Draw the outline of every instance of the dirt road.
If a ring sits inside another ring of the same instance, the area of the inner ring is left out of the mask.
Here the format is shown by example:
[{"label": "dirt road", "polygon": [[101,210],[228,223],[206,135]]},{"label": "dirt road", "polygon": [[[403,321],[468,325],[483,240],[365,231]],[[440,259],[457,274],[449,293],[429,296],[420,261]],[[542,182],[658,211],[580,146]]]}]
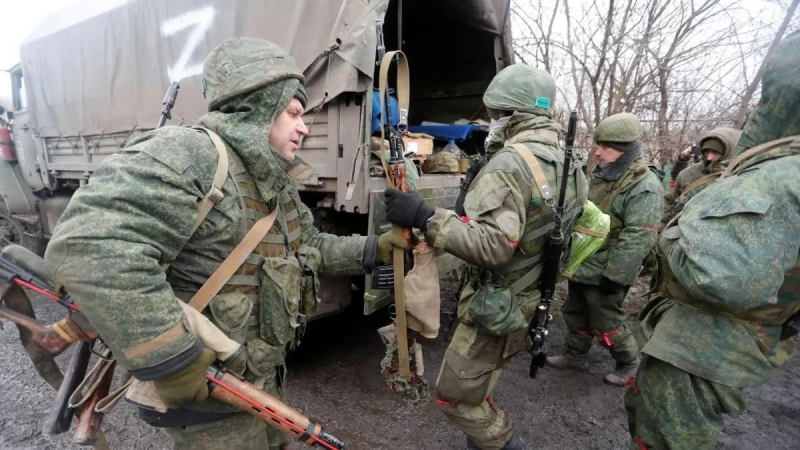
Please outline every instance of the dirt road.
[{"label": "dirt road", "polygon": [[[353,309],[349,313],[312,324],[301,348],[289,360],[289,402],[321,421],[329,431],[346,441],[351,449],[464,449],[464,437],[443,419],[433,402],[417,410],[408,408],[384,387],[378,366],[385,351],[374,330],[389,322],[385,311],[366,318]],[[532,449],[622,449],[628,446],[627,423],[622,400],[622,389],[603,385],[602,376],[612,369],[612,362],[602,349],[595,346],[590,354],[592,369],[588,374],[543,369],[535,381],[527,377],[529,358],[526,354],[517,355],[504,375],[495,395],[496,403],[513,413],[519,434]],[[7,324],[0,335],[0,449],[78,449],[67,434],[51,437],[41,435],[42,421],[54,393],[36,374],[18,342],[16,328]],[[749,410],[737,417],[727,420],[719,449],[796,449],[800,438],[800,360],[794,358],[783,371],[766,385],[747,392]],[[122,404],[103,424],[113,449],[168,449],[166,437],[162,432],[145,426],[128,405]],[[424,342],[426,376],[432,388],[448,342],[441,334],[436,340]],[[564,335],[563,321],[556,312],[551,334],[552,352],[561,352]],[[40,300],[34,304],[42,320],[55,320],[63,313],[58,307]],[[61,355],[58,362],[66,364],[68,355]],[[634,299],[630,306],[631,311],[639,307]],[[291,448],[303,448],[298,443]]]}]

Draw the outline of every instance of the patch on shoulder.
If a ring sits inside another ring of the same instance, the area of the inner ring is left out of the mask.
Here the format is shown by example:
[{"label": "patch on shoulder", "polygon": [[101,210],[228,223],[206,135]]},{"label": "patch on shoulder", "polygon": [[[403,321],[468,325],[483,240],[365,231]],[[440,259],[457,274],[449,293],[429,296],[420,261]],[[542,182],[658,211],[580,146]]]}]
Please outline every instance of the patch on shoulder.
[{"label": "patch on shoulder", "polygon": [[498,214],[496,221],[499,228],[509,241],[518,241],[520,237],[520,220],[517,214],[510,211],[505,211]]}]

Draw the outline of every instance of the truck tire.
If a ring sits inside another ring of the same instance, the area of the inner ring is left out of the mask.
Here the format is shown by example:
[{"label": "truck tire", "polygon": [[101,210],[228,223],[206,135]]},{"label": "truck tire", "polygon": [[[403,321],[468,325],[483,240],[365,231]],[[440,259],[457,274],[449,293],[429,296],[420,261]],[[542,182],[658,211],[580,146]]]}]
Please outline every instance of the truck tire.
[{"label": "truck tire", "polygon": [[43,257],[47,242],[46,240],[26,232],[25,224],[17,220],[8,212],[4,202],[0,199],[0,250],[7,245],[14,244],[21,245],[36,253],[36,254]]}]

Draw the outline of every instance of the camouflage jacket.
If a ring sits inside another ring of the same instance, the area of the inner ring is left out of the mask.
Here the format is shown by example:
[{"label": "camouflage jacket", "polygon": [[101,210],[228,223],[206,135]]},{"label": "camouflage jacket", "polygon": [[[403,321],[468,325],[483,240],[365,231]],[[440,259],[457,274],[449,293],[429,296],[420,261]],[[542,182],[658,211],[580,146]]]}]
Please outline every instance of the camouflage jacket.
[{"label": "camouflage jacket", "polygon": [[[553,220],[552,208],[544,204],[544,199],[536,187],[528,165],[513,144],[521,144],[536,157],[554,194],[557,194],[556,173],[562,165],[564,157],[557,141],[558,125],[548,117],[516,112],[504,128],[494,136],[487,150],[487,161],[472,183],[464,201],[465,217],[459,217],[454,211],[438,208],[429,223],[425,235],[425,240],[476,267],[475,274],[480,273],[464,291],[460,300],[465,303],[476,292],[480,284],[489,283],[501,287],[516,286],[523,291],[518,293],[525,317],[531,317],[540,297],[538,283],[541,264],[539,260],[546,241],[546,232],[552,228]],[[575,163],[568,185],[564,224],[568,233],[586,198],[586,180]]]},{"label": "camouflage jacket", "polygon": [[642,158],[638,158],[630,164],[623,174],[617,180],[605,180],[595,175],[590,181],[589,200],[596,204],[603,212],[611,216],[611,229],[602,247],[583,263],[572,278],[575,282],[598,285],[603,276],[621,285],[632,285],[640,272],[643,262],[655,245],[662,212],[663,189],[659,178]]},{"label": "camouflage jacket", "polygon": [[794,151],[786,144],[773,153],[773,157],[757,161],[710,185],[686,204],[680,216],[662,234],[659,240],[660,266],[657,297],[648,304],[641,314],[642,351],[697,376],[729,386],[746,387],[761,384],[786,362],[797,347],[793,339],[780,340],[782,324],[800,309],[796,280],[783,288],[786,274],[796,266],[800,252],[800,184],[796,181],[800,167],[800,141]]},{"label": "camouflage jacket", "polygon": [[[78,190],[56,228],[46,254],[46,260],[124,367],[141,380],[157,379],[175,372],[194,360],[202,350],[200,342],[188,331],[183,312],[175,300],[177,291],[195,292],[242,239],[248,230],[244,212],[246,197],[230,174],[223,187],[224,198],[215,205],[194,235],[188,236],[198,210],[198,200],[209,191],[216,168],[217,151],[206,134],[182,127],[165,127],[137,138],[120,153],[111,156],[101,163],[87,185]],[[275,205],[279,198],[290,198],[296,205],[302,243],[321,250],[320,275],[349,275],[363,273],[362,260],[366,237],[342,237],[321,233],[316,229],[309,209],[300,201],[295,182],[287,173],[298,173],[299,161],[291,164],[263,151],[243,152],[235,149],[239,158],[254,176],[259,196],[270,205]],[[287,221],[281,209],[275,226],[281,232]],[[166,276],[160,267],[165,261],[172,264]]]}]

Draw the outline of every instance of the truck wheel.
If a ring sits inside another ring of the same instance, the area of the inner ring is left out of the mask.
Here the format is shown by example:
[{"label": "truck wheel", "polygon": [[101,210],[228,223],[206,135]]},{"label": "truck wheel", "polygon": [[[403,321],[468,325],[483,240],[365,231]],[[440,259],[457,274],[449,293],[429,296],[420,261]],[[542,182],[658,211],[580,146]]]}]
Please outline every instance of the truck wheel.
[{"label": "truck wheel", "polygon": [[21,245],[41,256],[43,256],[47,241],[25,233],[24,225],[12,217],[6,210],[4,203],[0,202],[0,249],[8,245],[13,244]]}]

